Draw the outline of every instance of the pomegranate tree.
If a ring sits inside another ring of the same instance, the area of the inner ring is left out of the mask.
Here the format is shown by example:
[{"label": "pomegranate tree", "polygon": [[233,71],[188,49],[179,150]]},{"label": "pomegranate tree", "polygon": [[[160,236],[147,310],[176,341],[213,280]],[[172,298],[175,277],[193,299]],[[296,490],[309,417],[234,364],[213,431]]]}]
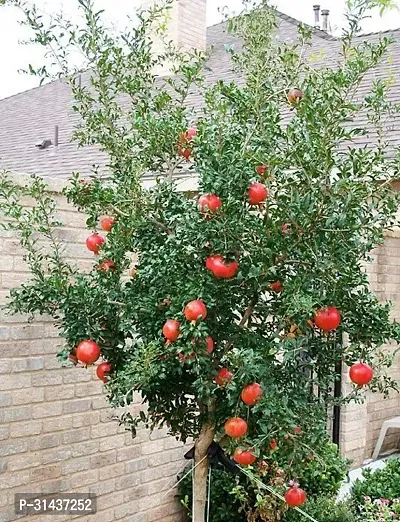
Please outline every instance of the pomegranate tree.
[{"label": "pomegranate tree", "polygon": [[[364,267],[372,249],[383,242],[385,230],[395,225],[398,200],[391,183],[398,175],[397,153],[382,140],[374,152],[352,143],[364,131],[355,124],[361,111],[376,128],[371,135],[384,136],[384,123],[392,108],[386,95],[390,84],[377,79],[370,94],[358,89],[365,75],[385,58],[390,42],[382,39],[366,48],[352,39],[359,26],[355,16],[340,44],[343,50],[334,67],[311,67],[300,48],[309,44],[312,32],[300,26],[298,43],[281,45],[275,40],[276,18],[267,1],[248,16],[234,17],[226,28],[243,41],[240,52],[228,48],[241,82],[203,82],[208,55],[169,49],[176,75],[156,78],[153,66],[163,64],[163,55],[150,58],[151,40],[148,36],[152,22],[163,18],[162,8],[154,8],[121,40],[108,31],[101,14],[94,14],[91,2],[78,2],[88,24],[78,28],[52,20],[47,33],[44,19],[35,24],[35,13],[18,3],[40,43],[51,44],[52,67],[69,81],[80,126],[75,136],[79,145],[96,144],[107,156],[107,176],[93,175],[90,184],[75,174],[65,192],[68,201],[86,214],[89,230],[86,245],[95,255],[92,271],[80,272],[63,258],[54,204],[44,182],[35,177],[29,186],[17,187],[4,175],[0,181],[1,208],[9,228],[19,231],[33,278],[11,294],[10,311],[53,314],[66,344],[60,356],[71,364],[95,365],[112,406],[128,405],[134,391],[141,392],[145,406],[139,417],[127,411],[121,420],[133,434],[142,420],[154,429],[163,425],[179,440],[195,439],[193,520],[204,522],[209,447],[215,441],[241,465],[262,477],[263,468],[285,470],[277,488],[289,506],[305,506],[307,492],[288,483],[301,476],[301,469],[327,437],[326,422],[339,365],[344,362],[351,366],[352,392],[338,403],[360,398],[366,388],[387,391],[396,385],[385,373],[384,345],[389,339],[400,340],[399,326],[390,319],[388,304],[381,304],[370,290]],[[86,59],[94,80],[87,90],[70,71],[65,49],[76,48]],[[190,193],[182,193],[179,175],[185,168],[196,182]],[[54,251],[43,250],[35,238],[42,233]],[[159,178],[149,190],[142,187],[143,175]],[[20,202],[26,195],[38,202],[33,212]],[[367,13],[367,2],[359,1],[354,11],[361,17]],[[191,107],[192,92],[202,100],[201,109]],[[278,520],[278,514],[270,511],[267,520]]]}]

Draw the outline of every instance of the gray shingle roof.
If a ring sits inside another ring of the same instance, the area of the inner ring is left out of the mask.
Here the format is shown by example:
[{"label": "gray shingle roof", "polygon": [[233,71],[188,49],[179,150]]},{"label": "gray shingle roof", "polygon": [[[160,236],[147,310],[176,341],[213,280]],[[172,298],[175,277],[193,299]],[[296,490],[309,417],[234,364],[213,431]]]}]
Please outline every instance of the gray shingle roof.
[{"label": "gray shingle roof", "polygon": [[[16,172],[63,178],[69,177],[76,170],[83,176],[91,174],[93,165],[105,166],[108,157],[95,146],[79,148],[71,140],[72,133],[77,121],[77,116],[72,110],[72,98],[69,86],[62,81],[56,81],[37,88],[0,100],[0,168],[5,168]],[[234,44],[240,47],[240,41],[235,37],[226,33],[225,22],[211,27],[207,31],[208,45],[214,45],[214,51],[208,64],[210,70],[206,72],[207,80],[212,83],[218,79],[229,81],[237,79],[231,69],[229,56],[225,49],[225,44]],[[397,82],[400,80],[400,30],[389,33],[398,40],[392,47],[390,63],[383,64],[378,70],[372,72],[362,87],[366,92],[375,76],[387,76],[391,73]],[[313,29],[313,49],[316,53],[323,51],[324,61],[335,61],[338,49],[338,42],[323,31]],[[278,12],[279,26],[278,38],[282,41],[296,41],[298,21]],[[41,150],[35,147],[36,142],[49,138],[53,139],[55,125],[59,125],[59,146]],[[394,144],[400,145],[400,131],[396,125],[388,138]],[[392,91],[393,99],[400,103],[400,91],[395,87]],[[190,101],[196,108],[200,103],[200,99],[193,95]],[[374,33],[366,38],[373,41],[378,37]]]}]

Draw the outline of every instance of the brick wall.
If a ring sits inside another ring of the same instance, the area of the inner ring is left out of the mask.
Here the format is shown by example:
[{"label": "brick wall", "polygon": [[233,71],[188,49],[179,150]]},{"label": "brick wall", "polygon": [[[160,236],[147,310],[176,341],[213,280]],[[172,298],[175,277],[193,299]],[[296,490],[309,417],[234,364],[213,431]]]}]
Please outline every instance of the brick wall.
[{"label": "brick wall", "polygon": [[[158,54],[164,52],[164,46],[163,41],[172,42],[180,49],[188,50],[192,49],[205,50],[207,37],[206,18],[207,9],[206,4],[207,0],[174,0],[174,1],[168,12],[168,19],[167,32],[163,38],[160,38],[155,30],[152,37],[154,54]],[[146,9],[150,8],[160,3],[159,0],[140,0],[141,8]],[[170,74],[171,64],[165,63],[163,67],[158,67],[155,72],[160,75],[165,75]]]},{"label": "brick wall", "polygon": [[[353,466],[361,464],[365,460],[371,458],[383,421],[393,417],[400,416],[400,394],[392,391],[386,400],[382,395],[369,393],[364,404],[352,404],[345,407],[342,412],[341,433],[341,448],[343,453],[354,461]],[[400,321],[400,228],[388,233],[384,244],[373,252],[373,262],[365,267],[367,271],[372,288],[382,302],[391,301],[393,305],[392,312],[392,318]],[[399,447],[400,435],[400,430],[388,431],[382,451]],[[393,365],[387,374],[400,381],[400,354],[396,354]],[[348,378],[348,368],[344,374],[344,394],[351,388]],[[384,347],[388,353],[392,353],[399,347],[395,344]]]},{"label": "brick wall", "polygon": [[[94,368],[62,368],[55,357],[62,343],[49,317],[29,324],[24,316],[7,316],[1,311],[0,320],[0,522],[17,520],[13,507],[14,494],[18,492],[92,492],[98,495],[98,515],[86,519],[101,522],[123,521],[128,522],[176,522],[181,520],[180,508],[174,497],[174,492],[165,495],[175,482],[177,473],[185,466],[182,445],[161,431],[151,434],[140,429],[136,440],[111,418],[112,413],[102,393],[102,384],[95,375]],[[18,241],[11,233],[2,231],[0,235],[0,300],[3,305],[10,290],[27,278],[27,268],[24,263]],[[84,241],[87,236],[84,217],[68,206],[63,198],[57,197],[60,207],[60,217],[66,226],[59,232],[66,243],[69,255],[83,267],[92,265],[94,256],[85,249]],[[28,517],[33,522],[49,520],[47,516]],[[51,189],[57,190],[61,187],[60,182],[50,180]],[[57,521],[73,519],[60,516]],[[140,408],[137,402],[133,408]]]}]

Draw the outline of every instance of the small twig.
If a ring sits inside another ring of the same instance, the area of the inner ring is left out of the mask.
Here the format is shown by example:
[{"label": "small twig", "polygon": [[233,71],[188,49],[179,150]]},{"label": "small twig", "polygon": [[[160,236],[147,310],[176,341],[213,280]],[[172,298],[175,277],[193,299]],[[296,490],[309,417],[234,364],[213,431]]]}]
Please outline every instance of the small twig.
[{"label": "small twig", "polygon": [[168,228],[165,224],[159,221],[155,218],[152,216],[147,216],[150,221],[156,225],[161,229],[166,232],[170,235],[174,235],[175,233],[172,229]]},{"label": "small twig", "polygon": [[[242,318],[238,326],[241,329],[243,329],[247,323],[254,311],[255,306],[257,303],[258,299],[258,295],[255,295],[251,300],[247,308],[244,313]],[[224,351],[226,353],[230,350],[233,345],[233,340],[232,340],[230,341],[229,341]]]}]

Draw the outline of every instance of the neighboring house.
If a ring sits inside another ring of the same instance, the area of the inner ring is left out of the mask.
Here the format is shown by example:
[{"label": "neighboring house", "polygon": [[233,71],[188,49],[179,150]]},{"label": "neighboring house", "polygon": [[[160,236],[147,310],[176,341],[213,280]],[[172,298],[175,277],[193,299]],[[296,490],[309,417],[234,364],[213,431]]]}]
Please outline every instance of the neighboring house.
[{"label": "neighboring house", "polygon": [[[72,97],[68,85],[61,80],[0,100],[0,167],[18,174],[37,174],[50,178],[66,179],[75,171],[86,177],[91,174],[93,164],[105,170],[106,156],[96,147],[79,148],[70,140],[78,117],[72,110]],[[235,80],[235,75],[230,68],[230,58],[225,49],[226,44],[240,45],[240,40],[225,33],[226,24],[222,23],[205,29],[206,0],[176,0],[173,13],[175,42],[203,48],[214,45],[206,74],[209,83],[218,79]],[[394,394],[385,403],[379,395],[372,397],[363,405],[351,405],[342,410],[339,442],[343,452],[358,463],[371,455],[382,421],[400,414],[400,397]],[[394,317],[400,318],[400,234],[393,232],[383,247],[377,250],[375,262],[368,267],[372,285],[382,299],[390,299],[395,303]],[[360,94],[367,92],[375,78],[390,77],[393,82],[400,82],[400,30],[388,32],[396,41],[391,48],[390,59],[369,75],[360,87]],[[58,415],[66,415],[65,425],[71,420],[67,413],[85,412],[85,406],[93,418],[92,435],[84,442],[90,447],[90,437],[102,436],[95,429],[96,415],[95,397],[92,406],[83,404],[83,398],[88,394],[99,393],[100,387],[96,384],[72,397],[81,397],[71,409],[54,409],[53,427],[48,423],[47,433],[64,428],[56,427]],[[7,258],[9,263],[0,267],[2,279],[1,294],[3,299],[10,287],[18,285],[23,271],[12,258],[13,252],[5,236],[0,236],[1,248],[1,260]],[[338,41],[323,30],[313,29],[311,52],[318,58],[319,63],[334,63],[339,53]],[[149,442],[145,437],[133,463],[124,467],[128,475],[150,466],[158,466],[173,460],[172,456],[163,460],[162,454],[150,461],[138,456],[162,449],[156,439]],[[24,379],[14,385],[10,376],[11,390],[26,387],[25,405],[31,401],[55,400],[46,396],[39,399],[38,389],[30,387],[38,375],[31,366],[19,363],[24,370]],[[278,37],[281,41],[296,42],[298,21],[278,12],[279,29]],[[124,449],[116,437],[114,428],[108,428],[110,432],[110,450],[118,452],[108,463],[114,471]],[[0,364],[4,349],[12,357],[14,333],[3,333],[3,323],[0,328]],[[395,147],[400,146],[400,127],[394,118],[385,138]],[[28,346],[40,346],[44,334],[42,329],[37,335],[32,331],[26,335]],[[70,229],[65,241],[80,243],[70,235],[75,233],[82,237],[84,225],[67,224]],[[90,464],[74,465],[71,472],[88,474],[94,466],[90,459]],[[102,516],[99,520],[137,520],[126,515],[119,517],[114,513],[113,518]],[[372,134],[358,138],[358,144],[363,145],[375,141]],[[395,447],[398,442],[398,435],[392,433],[387,440],[389,447]],[[178,520],[161,511],[158,518],[149,518],[149,522],[153,520]],[[0,402],[0,408],[22,403],[15,400],[11,398]],[[54,144],[42,149],[36,147],[36,143],[50,139]],[[400,90],[395,85],[390,94],[400,104]],[[400,361],[396,360],[392,375],[400,379]],[[85,424],[83,419],[70,425],[81,433]],[[45,368],[55,369],[58,362],[46,358]],[[15,350],[20,361],[33,352]],[[166,439],[161,439],[164,448],[174,448],[176,460],[176,447]],[[362,37],[370,41],[376,40],[380,34],[372,34]],[[54,377],[57,388],[54,393],[64,393],[58,380]],[[16,411],[6,422],[20,419]],[[76,390],[80,390],[80,383],[71,379],[68,383],[73,382]],[[160,480],[169,474],[165,472],[154,475]],[[144,487],[139,496],[145,497],[149,492]],[[48,480],[37,473],[36,481]],[[57,438],[54,434],[53,447],[58,448]],[[47,357],[54,357],[50,349],[46,349]],[[63,457],[55,455],[51,465]],[[73,213],[68,210],[72,224],[75,219]],[[87,75],[82,74],[82,83],[87,82]],[[29,483],[16,480],[16,485]],[[367,124],[365,120],[360,121],[360,126]],[[67,393],[73,393],[69,384]],[[200,102],[193,98],[194,106]],[[61,427],[63,422],[61,417],[58,421]],[[15,368],[6,364],[3,368]],[[170,471],[169,479],[176,471]],[[145,5],[153,0],[144,0]],[[108,447],[105,439],[104,450]],[[18,439],[20,446],[24,440]]]}]

